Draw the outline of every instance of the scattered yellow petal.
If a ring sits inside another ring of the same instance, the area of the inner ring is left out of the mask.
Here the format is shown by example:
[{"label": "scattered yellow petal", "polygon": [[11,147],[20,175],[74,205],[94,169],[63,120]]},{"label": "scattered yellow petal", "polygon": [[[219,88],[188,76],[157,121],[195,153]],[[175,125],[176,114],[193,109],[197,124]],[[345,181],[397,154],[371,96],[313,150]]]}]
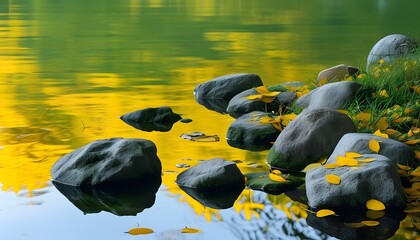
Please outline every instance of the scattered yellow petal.
[{"label": "scattered yellow petal", "polygon": [[370,121],[371,115],[370,113],[360,112],[362,113],[357,114],[355,117],[356,120],[366,122]]},{"label": "scattered yellow petal", "polygon": [[322,209],[316,212],[316,216],[320,218],[332,215],[335,215],[335,212],[331,210],[326,209]]},{"label": "scattered yellow petal", "polygon": [[369,210],[380,211],[384,210],[385,209],[385,205],[381,202],[379,200],[373,199],[371,199],[366,202],[366,206]]},{"label": "scattered yellow petal", "polygon": [[255,89],[258,93],[262,93],[261,94],[270,92],[267,88],[266,86],[260,86]]},{"label": "scattered yellow petal", "polygon": [[344,109],[338,109],[337,111],[347,115],[349,115],[349,111],[348,111]]},{"label": "scattered yellow petal", "polygon": [[407,171],[411,169],[410,167],[405,165],[399,164],[397,164],[398,168],[403,169],[401,170],[406,170]]},{"label": "scattered yellow petal", "polygon": [[280,170],[276,169],[271,171],[273,172],[272,173],[277,175],[281,175],[282,174]]},{"label": "scattered yellow petal", "polygon": [[410,176],[416,177],[420,177],[420,172],[418,171],[414,171],[410,173]]},{"label": "scattered yellow petal", "polygon": [[367,218],[372,219],[378,219],[384,216],[385,215],[385,211],[380,211],[368,210],[365,215],[366,215]]},{"label": "scattered yellow petal", "polygon": [[336,164],[325,164],[324,167],[328,169],[336,168],[340,166]]},{"label": "scattered yellow petal", "polygon": [[367,163],[372,162],[376,160],[375,158],[364,158],[366,159],[357,160],[360,162]]},{"label": "scattered yellow petal", "polygon": [[321,158],[318,162],[318,163],[323,164],[329,159],[326,157]]},{"label": "scattered yellow petal", "polygon": [[380,59],[379,62],[380,64],[384,64],[385,60],[384,59]]},{"label": "scattered yellow petal", "polygon": [[252,95],[245,97],[249,100],[254,100],[259,99],[263,96],[259,94],[257,95]]},{"label": "scattered yellow petal", "polygon": [[415,145],[420,142],[420,139],[416,139],[412,140],[409,140],[405,142],[406,144],[411,145]]},{"label": "scattered yellow petal", "polygon": [[362,156],[361,154],[354,152],[346,152],[345,155],[345,157],[350,158],[357,158]]},{"label": "scattered yellow petal", "polygon": [[202,231],[198,229],[185,227],[186,228],[182,229],[181,233],[201,233]]},{"label": "scattered yellow petal", "polygon": [[382,131],[388,128],[389,127],[389,123],[387,122],[387,118],[385,117],[381,117],[376,123],[376,127],[379,128],[377,129]]},{"label": "scattered yellow petal", "polygon": [[362,73],[363,74],[359,74],[357,77],[358,79],[362,79],[362,78],[366,77],[366,74]]},{"label": "scattered yellow petal", "polygon": [[379,142],[373,139],[372,138],[369,142],[369,147],[372,151],[378,153],[380,149],[380,147]]},{"label": "scattered yellow petal", "polygon": [[396,137],[401,135],[402,133],[396,130],[392,129],[386,129],[385,132],[386,134]]},{"label": "scattered yellow petal", "polygon": [[267,96],[262,95],[261,99],[259,99],[263,102],[267,103],[271,103],[274,99],[273,97]]},{"label": "scattered yellow petal", "polygon": [[356,160],[355,159],[343,156],[337,156],[336,160],[336,164],[339,166],[358,166],[359,164],[360,163]]},{"label": "scattered yellow petal", "polygon": [[344,223],[344,225],[352,228],[358,228],[366,226],[365,225],[361,223]]},{"label": "scattered yellow petal", "polygon": [[327,174],[326,177],[326,179],[328,183],[337,185],[340,184],[341,180],[342,179],[338,176],[333,174]]},{"label": "scattered yellow petal", "polygon": [[419,159],[420,159],[420,151],[415,151],[416,158]]},{"label": "scattered yellow petal", "polygon": [[140,235],[149,234],[155,232],[151,229],[147,228],[134,228],[132,229],[125,233],[127,233],[131,235]]},{"label": "scattered yellow petal", "polygon": [[379,96],[383,97],[384,98],[388,98],[389,96],[389,95],[386,90],[382,90],[379,92]]},{"label": "scattered yellow petal", "polygon": [[278,95],[279,94],[281,93],[279,92],[268,92],[266,93],[262,93],[263,96],[268,97],[274,97]]},{"label": "scattered yellow petal", "polygon": [[407,134],[408,139],[409,138],[415,135],[411,129],[410,129]]},{"label": "scattered yellow petal", "polygon": [[367,220],[365,221],[360,222],[366,226],[376,226],[380,224],[378,221]]},{"label": "scattered yellow petal", "polygon": [[379,129],[373,133],[375,134],[373,135],[385,138],[389,138],[388,134],[382,133],[381,132]]},{"label": "scattered yellow petal", "polygon": [[320,86],[324,85],[328,83],[328,79],[326,78],[324,78],[320,80],[319,79],[318,86]]},{"label": "scattered yellow petal", "polygon": [[269,173],[269,177],[272,181],[281,182],[286,182],[286,179],[285,179],[281,176],[271,173]]}]

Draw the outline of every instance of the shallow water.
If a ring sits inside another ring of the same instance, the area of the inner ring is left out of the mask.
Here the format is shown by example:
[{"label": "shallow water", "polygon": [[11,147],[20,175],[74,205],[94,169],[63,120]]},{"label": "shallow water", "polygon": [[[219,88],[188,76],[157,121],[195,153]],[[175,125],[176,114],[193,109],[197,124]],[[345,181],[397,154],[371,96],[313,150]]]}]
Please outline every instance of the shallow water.
[{"label": "shallow water", "polygon": [[[192,93],[195,86],[204,81],[226,74],[246,72],[259,74],[266,86],[291,81],[312,82],[320,70],[342,63],[363,68],[367,54],[376,41],[389,34],[402,33],[419,38],[420,31],[416,25],[420,19],[418,12],[420,2],[414,0],[336,1],[329,0],[311,1],[259,1],[245,0],[221,1],[133,0],[49,1],[10,0],[0,2],[0,185],[0,239],[131,239],[136,237],[124,233],[137,226],[151,228],[156,232],[142,239],[327,239],[332,237],[307,225],[307,213],[285,195],[271,196],[264,193],[245,190],[231,209],[215,210],[204,206],[183,192],[174,183],[177,174],[185,169],[176,168],[177,164],[197,165],[199,161],[217,157],[243,161],[238,165],[243,173],[264,170],[266,151],[253,152],[230,147],[225,139],[227,127],[234,121],[231,117],[210,111],[195,102]],[[63,155],[94,140],[113,137],[135,137],[150,139],[156,144],[163,167],[162,184],[157,192],[154,204],[135,216],[120,216],[107,212],[84,214],[50,183],[50,169],[54,162]],[[194,119],[190,124],[176,123],[170,132],[143,132],[130,127],[119,119],[122,114],[143,108],[169,106],[184,117]],[[220,136],[221,142],[189,142],[178,137],[183,133],[199,131]],[[394,236],[395,239],[415,239],[418,233],[407,223],[412,219],[406,219]],[[186,226],[203,230],[201,234],[181,235],[180,230]]]}]

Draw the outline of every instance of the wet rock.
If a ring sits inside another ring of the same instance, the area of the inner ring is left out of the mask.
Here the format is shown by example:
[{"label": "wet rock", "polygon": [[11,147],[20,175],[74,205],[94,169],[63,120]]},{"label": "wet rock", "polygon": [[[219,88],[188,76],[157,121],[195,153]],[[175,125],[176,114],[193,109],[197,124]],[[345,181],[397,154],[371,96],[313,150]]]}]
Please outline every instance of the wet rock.
[{"label": "wet rock", "polygon": [[372,134],[364,133],[349,133],[344,135],[337,144],[333,152],[326,163],[334,163],[337,156],[344,156],[346,152],[355,152],[361,154],[372,154],[376,153],[369,148],[369,141],[372,139],[378,141],[380,146],[379,154],[383,155],[390,159],[395,165],[398,163],[404,165],[415,167],[417,166],[417,162],[415,156],[414,150],[408,145],[403,143],[396,140],[379,137]]},{"label": "wet rock", "polygon": [[[365,209],[366,202],[371,199],[375,199],[380,201],[388,208],[404,208],[406,205],[406,198],[395,164],[386,157],[382,155],[374,154],[364,154],[361,159],[370,158],[376,159],[371,162],[365,162],[360,166],[355,169],[351,167],[345,166],[334,168],[319,167],[308,171],[306,175],[306,190],[308,198],[308,202],[310,206],[316,209],[320,209],[350,208],[358,208]],[[327,182],[326,177],[327,174],[333,174],[339,176],[342,181],[338,184],[332,184]]]},{"label": "wet rock", "polygon": [[168,107],[161,107],[157,108],[148,108],[140,110],[125,114],[120,117],[121,120],[137,129],[144,131],[158,131],[165,132],[170,131],[174,123],[182,119],[182,118],[179,114],[173,113],[172,109]]},{"label": "wet rock", "polygon": [[113,185],[119,185],[124,183],[137,182],[141,184],[148,184],[141,180],[146,179],[160,177],[161,173],[161,162],[156,154],[157,150],[154,143],[145,139],[134,139],[113,138],[109,139],[105,139],[92,142],[65,155],[55,162],[51,170],[52,180],[67,185],[84,187],[84,186],[107,187]]},{"label": "wet rock", "polygon": [[271,116],[271,114],[256,111],[241,116],[229,126],[226,137],[229,141],[233,141],[243,143],[269,144],[270,142],[274,142],[281,131],[277,129],[271,124],[267,123],[261,123],[260,120],[262,118]]},{"label": "wet rock", "polygon": [[214,110],[218,112],[225,112],[229,102],[234,96],[248,89],[259,86],[262,86],[263,84],[259,76],[255,74],[234,74],[230,75],[222,76],[202,83],[196,86],[194,90],[194,94],[196,101],[211,110]]},{"label": "wet rock", "polygon": [[161,180],[160,176],[157,178],[148,179],[147,184],[122,184],[117,187],[102,189],[90,188],[83,188],[61,184],[57,182],[53,181],[53,185],[72,203],[85,214],[94,213],[98,213],[102,211],[106,211],[118,216],[134,216],[141,212],[145,209],[153,206],[155,202],[155,195],[161,184]]},{"label": "wet rock", "polygon": [[405,35],[399,34],[393,34],[385,37],[380,40],[374,45],[369,54],[367,60],[367,71],[370,71],[376,64],[377,66],[382,58],[385,62],[391,62],[396,59],[403,56],[411,53],[417,51],[420,45],[418,41],[411,37]]},{"label": "wet rock", "polygon": [[309,93],[303,96],[296,101],[296,106],[302,108],[306,108],[307,110],[320,109],[324,109],[335,110],[343,108],[360,94],[363,94],[359,91],[363,85],[359,83],[350,81],[344,81],[342,82],[330,83],[316,88]]},{"label": "wet rock", "polygon": [[276,168],[294,170],[303,170],[308,164],[318,162],[322,157],[329,156],[333,151],[338,142],[344,134],[358,131],[350,118],[346,115],[337,111],[327,110],[309,110],[301,113],[285,127],[276,140],[273,146],[270,150],[267,157],[267,162],[271,167]]},{"label": "wet rock", "polygon": [[245,180],[244,176],[234,162],[229,161],[219,158],[209,160],[205,161],[189,169],[184,171],[177,176],[176,183],[180,186],[189,188],[204,189],[215,189],[220,190],[243,186],[245,185]]},{"label": "wet rock", "polygon": [[352,66],[347,66],[343,64],[338,65],[321,71],[319,74],[317,80],[319,84],[321,82],[325,83],[329,83],[334,82],[341,81],[345,79],[350,76],[354,76],[361,71],[357,68]]},{"label": "wet rock", "polygon": [[253,190],[262,191],[272,195],[279,195],[285,192],[291,191],[304,184],[304,177],[290,175],[292,174],[283,175],[283,178],[287,180],[284,182],[280,182],[274,181],[269,178],[269,172],[254,172],[252,173],[245,174],[247,181],[246,183],[248,188]]}]

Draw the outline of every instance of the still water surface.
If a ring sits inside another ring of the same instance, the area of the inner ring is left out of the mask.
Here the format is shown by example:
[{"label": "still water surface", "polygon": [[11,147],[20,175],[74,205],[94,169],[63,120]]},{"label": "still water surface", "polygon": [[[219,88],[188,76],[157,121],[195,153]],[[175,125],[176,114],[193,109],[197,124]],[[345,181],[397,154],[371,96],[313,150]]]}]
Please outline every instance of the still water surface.
[{"label": "still water surface", "polygon": [[[183,170],[174,166],[181,163],[196,165],[199,161],[217,157],[244,161],[238,165],[243,173],[264,170],[266,152],[253,152],[230,147],[225,140],[226,130],[234,119],[208,110],[194,101],[192,91],[197,84],[221,75],[245,72],[259,74],[266,86],[289,81],[311,82],[322,69],[342,63],[362,67],[372,45],[386,34],[401,33],[419,38],[420,2],[413,0],[334,1],[330,0],[303,1],[203,0],[118,0],[99,1],[6,0],[0,2],[0,182],[0,239],[134,239],[126,231],[137,226],[151,228],[156,232],[141,239],[327,239],[332,237],[306,224],[307,213],[285,195],[275,196],[244,190],[232,208],[220,210],[205,207],[178,188],[174,182],[177,174]],[[162,184],[159,188],[153,205],[135,216],[118,216],[114,213],[104,212],[87,214],[89,209],[79,210],[50,183],[50,169],[54,162],[63,155],[94,140],[113,137],[146,138],[156,143],[163,166]],[[176,123],[170,132],[142,132],[127,125],[119,119],[120,115],[142,108],[168,106],[184,117],[194,119],[190,124]],[[211,143],[190,142],[179,138],[182,133],[195,131],[219,135],[222,141]],[[407,217],[394,235],[395,239],[416,239],[418,232],[409,223],[412,219]],[[182,235],[179,231],[186,226],[201,229],[202,234]]]}]

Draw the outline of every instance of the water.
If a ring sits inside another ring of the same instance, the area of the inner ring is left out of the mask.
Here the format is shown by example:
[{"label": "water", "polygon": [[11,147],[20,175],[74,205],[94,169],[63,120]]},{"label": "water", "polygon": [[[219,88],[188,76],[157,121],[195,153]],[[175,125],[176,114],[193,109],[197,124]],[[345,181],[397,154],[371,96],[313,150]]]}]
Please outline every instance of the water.
[{"label": "water", "polygon": [[[258,192],[243,191],[232,209],[220,210],[206,208],[173,184],[177,174],[184,169],[176,168],[176,164],[196,165],[199,160],[220,157],[230,160],[241,160],[240,169],[245,173],[264,169],[266,152],[251,152],[230,147],[225,140],[226,130],[234,119],[208,110],[194,101],[192,91],[197,84],[221,75],[244,72],[259,74],[266,86],[289,81],[312,82],[320,70],[342,63],[364,68],[366,56],[375,42],[388,34],[401,33],[418,37],[420,32],[415,25],[420,19],[418,12],[420,4],[415,0],[337,1],[326,0],[308,1],[269,1],[235,0],[229,1],[131,0],[87,1],[7,0],[0,2],[0,128],[0,233],[1,239],[134,239],[125,232],[137,226],[151,228],[156,232],[141,238],[150,239],[328,239],[328,235],[309,226],[305,220],[307,213],[285,195],[273,196]],[[135,216],[120,216],[107,212],[85,214],[77,208],[50,183],[50,168],[59,157],[94,140],[113,137],[137,137],[149,139],[156,143],[163,166],[162,184],[157,192],[154,205]],[[139,109],[169,105],[175,112],[194,121],[189,124],[176,123],[170,132],[142,132],[127,125],[119,119],[120,115]],[[195,131],[219,135],[222,141],[213,143],[190,142],[179,138],[182,133]],[[416,239],[417,233],[410,224],[411,219],[405,219],[394,236],[395,239]],[[179,233],[186,226],[201,229],[203,233],[189,235]]]}]

